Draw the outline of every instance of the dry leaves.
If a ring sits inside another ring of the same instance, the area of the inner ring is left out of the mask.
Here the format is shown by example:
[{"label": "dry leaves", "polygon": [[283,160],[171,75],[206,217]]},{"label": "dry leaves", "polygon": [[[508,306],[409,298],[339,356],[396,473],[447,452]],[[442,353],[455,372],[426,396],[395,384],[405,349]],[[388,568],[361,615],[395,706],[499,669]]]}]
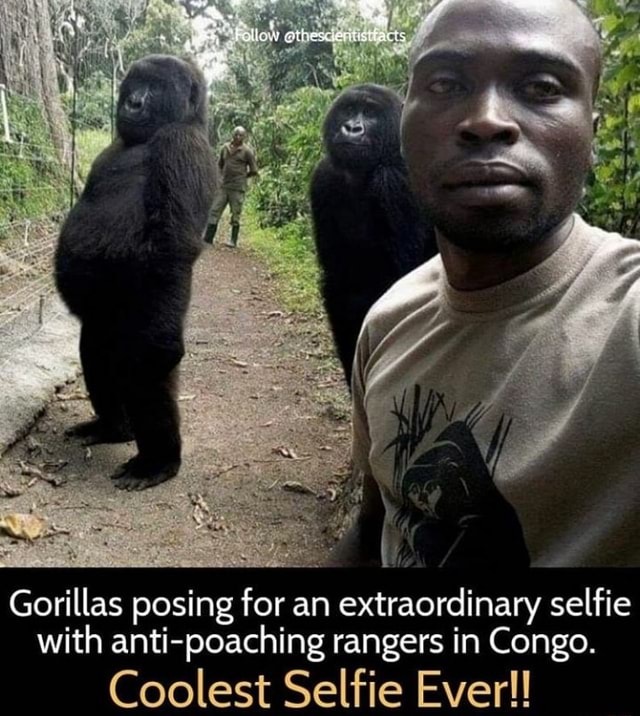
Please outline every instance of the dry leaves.
[{"label": "dry leaves", "polygon": [[228,530],[224,517],[218,517],[212,513],[209,506],[203,496],[199,493],[191,493],[189,497],[193,506],[193,518],[196,524],[196,530],[205,527],[213,531],[222,531],[226,533]]},{"label": "dry leaves", "polygon": [[10,536],[19,539],[23,539],[28,541],[32,541],[43,536],[46,529],[46,521],[31,514],[19,513],[13,513],[0,518],[0,528]]},{"label": "dry leaves", "polygon": [[296,460],[300,459],[293,449],[283,446],[279,446],[271,449],[273,453],[281,455],[283,457],[291,459]]},{"label": "dry leaves", "polygon": [[307,486],[297,481],[287,481],[282,484],[282,489],[285,490],[301,494],[309,494],[317,497],[317,493],[313,490]]},{"label": "dry leaves", "polygon": [[4,482],[0,482],[0,493],[5,497],[11,498],[20,496],[25,491],[14,487],[3,481]]}]

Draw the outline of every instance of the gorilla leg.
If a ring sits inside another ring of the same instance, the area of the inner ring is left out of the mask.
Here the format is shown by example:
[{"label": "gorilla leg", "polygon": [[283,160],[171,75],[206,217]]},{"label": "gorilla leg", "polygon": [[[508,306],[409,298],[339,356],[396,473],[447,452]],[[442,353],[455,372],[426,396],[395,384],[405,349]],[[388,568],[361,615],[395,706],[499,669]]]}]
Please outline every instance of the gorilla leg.
[{"label": "gorilla leg", "polygon": [[85,322],[82,327],[80,341],[80,356],[86,385],[96,418],[92,420],[80,423],[66,431],[67,435],[81,438],[86,445],[101,443],[111,443],[126,442],[133,439],[124,407],[121,382],[113,349],[113,339],[104,325],[94,325],[90,322]]},{"label": "gorilla leg", "polygon": [[178,473],[181,463],[181,441],[179,427],[179,414],[176,397],[178,370],[176,366],[168,374],[160,375],[156,372],[135,371],[127,391],[126,400],[127,412],[130,418],[138,449],[139,454],[120,467],[112,477],[119,489],[140,490],[154,486],[171,478]]}]

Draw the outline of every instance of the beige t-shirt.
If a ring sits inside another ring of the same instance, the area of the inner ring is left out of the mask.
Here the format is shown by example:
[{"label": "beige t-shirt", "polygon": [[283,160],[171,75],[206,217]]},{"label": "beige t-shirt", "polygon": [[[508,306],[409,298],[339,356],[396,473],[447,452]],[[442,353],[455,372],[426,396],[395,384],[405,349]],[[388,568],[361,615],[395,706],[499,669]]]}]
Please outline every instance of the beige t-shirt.
[{"label": "beige t-shirt", "polygon": [[578,217],[571,235],[555,253],[532,270],[496,287],[463,293],[448,285],[439,255],[397,282],[372,308],[365,321],[358,344],[353,378],[355,465],[376,479],[386,508],[381,557],[385,566],[590,566],[640,566],[640,243],[592,228]]}]

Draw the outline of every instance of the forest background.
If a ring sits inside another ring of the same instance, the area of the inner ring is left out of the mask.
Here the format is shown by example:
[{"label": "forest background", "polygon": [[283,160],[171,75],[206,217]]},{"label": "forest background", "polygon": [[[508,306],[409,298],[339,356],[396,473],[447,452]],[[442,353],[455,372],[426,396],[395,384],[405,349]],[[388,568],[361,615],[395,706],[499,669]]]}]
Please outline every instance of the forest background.
[{"label": "forest background", "polygon": [[[247,128],[260,163],[260,179],[251,186],[247,217],[253,248],[265,257],[274,272],[282,277],[285,306],[291,310],[318,311],[317,272],[311,231],[308,186],[311,172],[322,154],[321,125],[328,106],[341,89],[360,82],[377,82],[404,93],[407,85],[407,55],[410,40],[432,2],[425,0],[156,0],[2,0],[0,14],[0,326],[15,319],[15,291],[22,291],[21,284],[1,285],[33,269],[33,256],[48,261],[60,221],[78,193],[93,158],[111,140],[117,87],[131,61],[152,52],[192,55],[210,77],[210,139],[215,151],[237,124]],[[606,64],[598,106],[602,116],[596,144],[597,161],[580,211],[592,224],[640,238],[640,0],[593,0],[589,6],[604,40]],[[396,31],[406,36],[406,42],[286,42],[287,31]],[[29,265],[7,265],[11,242],[29,247]],[[279,33],[279,40],[258,42],[236,39],[240,30]],[[26,292],[33,302],[49,277],[41,277],[42,284]]]}]

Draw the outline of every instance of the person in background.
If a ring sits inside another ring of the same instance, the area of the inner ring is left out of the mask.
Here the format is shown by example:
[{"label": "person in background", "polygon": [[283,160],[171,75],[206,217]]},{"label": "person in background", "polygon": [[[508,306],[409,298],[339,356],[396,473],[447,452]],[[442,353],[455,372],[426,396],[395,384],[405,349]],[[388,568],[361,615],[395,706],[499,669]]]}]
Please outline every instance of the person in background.
[{"label": "person in background", "polygon": [[253,149],[245,143],[247,135],[246,129],[238,125],[233,131],[231,141],[225,144],[221,150],[218,163],[221,174],[221,181],[215,196],[209,216],[209,221],[205,235],[205,242],[213,244],[219,221],[227,205],[231,206],[231,234],[230,239],[225,245],[233,248],[237,246],[239,236],[241,215],[247,189],[248,178],[258,176],[257,162]]}]

